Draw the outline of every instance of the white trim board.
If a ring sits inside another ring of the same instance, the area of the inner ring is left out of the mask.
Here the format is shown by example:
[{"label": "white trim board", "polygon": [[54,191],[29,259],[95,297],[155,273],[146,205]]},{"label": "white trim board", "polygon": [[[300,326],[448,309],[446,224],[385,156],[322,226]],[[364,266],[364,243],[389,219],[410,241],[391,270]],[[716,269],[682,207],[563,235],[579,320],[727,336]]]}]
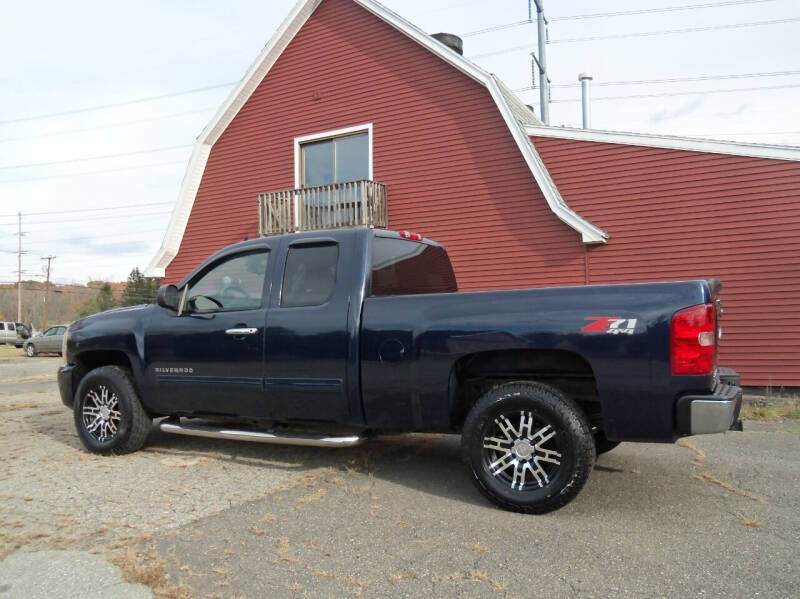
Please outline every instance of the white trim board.
[{"label": "white trim board", "polygon": [[294,138],[294,180],[296,189],[301,187],[301,167],[300,146],[305,143],[338,137],[364,132],[368,133],[368,180],[373,178],[373,123],[367,123],[339,129],[306,135]]},{"label": "white trim board", "polygon": [[644,146],[702,152],[785,160],[800,161],[800,147],[718,140],[654,134],[632,133],[536,125],[526,125],[525,130],[529,136],[535,136],[629,145]]},{"label": "white trim board", "polygon": [[[161,246],[145,272],[147,276],[164,277],[166,267],[177,254],[211,148],[258,86],[282,53],[322,0],[299,0],[235,88],[197,139],[170,223]],[[509,99],[493,76],[384,6],[373,0],[351,0],[424,47],[449,64],[483,85],[488,89],[526,161],[549,206],[556,216],[579,233],[585,243],[604,243],[607,237],[604,232],[568,208],[519,120],[515,115]],[[537,121],[536,117],[526,118],[526,124]],[[514,108],[520,109],[516,102]]]}]

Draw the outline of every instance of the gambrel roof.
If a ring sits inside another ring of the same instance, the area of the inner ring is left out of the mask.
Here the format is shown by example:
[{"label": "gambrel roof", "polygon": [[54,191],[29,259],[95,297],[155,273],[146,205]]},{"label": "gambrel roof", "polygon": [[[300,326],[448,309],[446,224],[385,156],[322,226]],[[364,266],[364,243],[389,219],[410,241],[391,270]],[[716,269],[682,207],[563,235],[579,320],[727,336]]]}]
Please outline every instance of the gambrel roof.
[{"label": "gambrel roof", "polygon": [[[323,0],[300,0],[295,6],[209,123],[196,140],[164,240],[156,255],[146,270],[147,276],[164,276],[165,268],[178,252],[211,149],[259,85],[291,41]],[[485,87],[489,92],[553,213],[561,220],[580,234],[584,243],[603,243],[608,237],[606,233],[570,209],[560,194],[524,127],[542,124],[520,99],[494,76],[443,44],[392,11],[373,0],[350,0],[404,34],[449,64]]]}]

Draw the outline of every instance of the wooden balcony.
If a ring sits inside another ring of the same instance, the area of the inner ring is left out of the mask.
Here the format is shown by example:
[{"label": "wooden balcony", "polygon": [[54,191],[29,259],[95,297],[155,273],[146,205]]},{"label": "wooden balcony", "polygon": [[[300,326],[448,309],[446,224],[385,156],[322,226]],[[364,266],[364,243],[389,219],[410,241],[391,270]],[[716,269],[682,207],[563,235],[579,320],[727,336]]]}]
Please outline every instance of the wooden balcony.
[{"label": "wooden balcony", "polygon": [[358,226],[379,227],[387,227],[387,194],[385,185],[371,180],[360,180],[349,182],[270,192],[259,194],[259,229],[262,237],[290,232]]}]

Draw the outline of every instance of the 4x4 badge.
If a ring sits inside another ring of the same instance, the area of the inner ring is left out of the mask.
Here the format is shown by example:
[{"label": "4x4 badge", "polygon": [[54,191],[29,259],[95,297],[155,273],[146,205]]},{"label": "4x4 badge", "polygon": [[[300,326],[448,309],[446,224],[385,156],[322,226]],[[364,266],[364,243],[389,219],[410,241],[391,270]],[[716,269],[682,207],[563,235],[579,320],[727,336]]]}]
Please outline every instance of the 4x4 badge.
[{"label": "4x4 badge", "polygon": [[592,320],[593,322],[582,329],[585,332],[600,332],[617,335],[622,334],[633,335],[638,320],[634,318],[621,318],[617,316],[609,317],[586,317],[585,320]]}]

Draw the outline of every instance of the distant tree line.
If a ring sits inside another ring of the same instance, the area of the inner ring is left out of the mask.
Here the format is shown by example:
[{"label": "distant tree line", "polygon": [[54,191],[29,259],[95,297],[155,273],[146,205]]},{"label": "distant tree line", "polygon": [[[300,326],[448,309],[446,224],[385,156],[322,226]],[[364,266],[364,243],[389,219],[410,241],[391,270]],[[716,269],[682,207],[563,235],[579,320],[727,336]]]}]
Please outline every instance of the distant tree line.
[{"label": "distant tree line", "polygon": [[[22,321],[38,330],[57,324],[68,323],[85,316],[117,307],[155,302],[160,279],[145,277],[138,268],[134,268],[130,273],[125,283],[102,281],[90,281],[85,285],[62,285],[52,284],[47,295],[48,309],[48,323],[43,323],[44,311],[45,286],[43,282],[32,280],[22,282]],[[2,284],[0,288],[0,320],[17,321],[17,284]]]}]

